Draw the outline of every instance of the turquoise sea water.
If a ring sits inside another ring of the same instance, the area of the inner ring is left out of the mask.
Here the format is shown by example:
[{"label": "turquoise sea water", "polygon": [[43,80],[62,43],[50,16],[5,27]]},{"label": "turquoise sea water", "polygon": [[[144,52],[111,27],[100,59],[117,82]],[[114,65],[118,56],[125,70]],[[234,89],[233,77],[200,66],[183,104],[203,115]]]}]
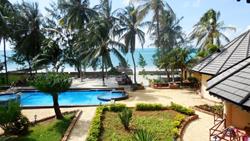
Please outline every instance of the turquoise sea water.
[{"label": "turquoise sea water", "polygon": [[[141,53],[146,61],[147,65],[145,68],[148,69],[156,68],[153,63],[153,56],[156,50],[156,48],[137,48],[135,52],[135,59],[137,64],[138,64],[139,56],[140,52]],[[16,64],[17,63],[10,61],[12,60],[8,60],[8,70],[11,71],[24,68],[23,67],[23,66]],[[129,65],[132,67],[133,63],[132,62],[131,54],[129,52],[125,57]],[[116,57],[112,54],[111,56],[112,58],[113,66],[118,66],[119,64],[119,62]],[[67,71],[75,71],[75,69],[66,64],[64,70]],[[3,52],[4,51],[0,50],[0,62],[3,62],[4,60],[3,56]],[[8,50],[7,52],[7,56],[10,57],[12,56],[13,52],[14,51]],[[91,70],[90,68],[86,70]]]}]

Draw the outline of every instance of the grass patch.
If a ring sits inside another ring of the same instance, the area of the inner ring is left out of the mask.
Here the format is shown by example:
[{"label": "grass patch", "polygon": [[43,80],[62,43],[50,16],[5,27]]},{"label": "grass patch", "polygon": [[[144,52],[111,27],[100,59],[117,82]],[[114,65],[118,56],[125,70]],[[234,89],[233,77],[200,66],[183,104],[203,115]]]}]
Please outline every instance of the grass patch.
[{"label": "grass patch", "polygon": [[130,130],[128,131],[127,132],[121,123],[120,120],[118,116],[119,113],[108,111],[104,112],[103,121],[102,120],[103,128],[101,138],[102,141],[128,141],[132,140],[133,132],[139,129],[145,129],[153,134],[155,140],[160,141],[172,141],[174,137],[176,137],[178,133],[179,129],[178,128],[183,120],[184,120],[186,116],[177,112],[171,110],[155,111],[139,111],[133,110],[133,114],[132,119],[130,126]]},{"label": "grass patch", "polygon": [[70,114],[63,117],[65,118],[62,120],[58,120],[54,119],[46,122],[40,123],[30,128],[30,131],[28,135],[18,137],[12,141],[60,141],[64,134],[71,122],[74,116],[74,114]]}]

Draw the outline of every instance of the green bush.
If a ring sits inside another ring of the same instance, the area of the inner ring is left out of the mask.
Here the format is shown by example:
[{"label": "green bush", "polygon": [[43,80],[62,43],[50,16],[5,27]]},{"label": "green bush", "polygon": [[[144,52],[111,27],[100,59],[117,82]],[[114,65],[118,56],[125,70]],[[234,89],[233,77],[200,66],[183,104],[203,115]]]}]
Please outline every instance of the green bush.
[{"label": "green bush", "polygon": [[35,87],[37,89],[45,93],[47,93],[51,95],[53,100],[53,106],[56,116],[57,119],[63,119],[63,116],[60,110],[58,99],[60,93],[65,91],[69,89],[72,83],[72,81],[68,75],[64,73],[46,73],[48,74],[38,75],[36,76],[34,80],[30,81],[31,85]]},{"label": "green bush", "polygon": [[148,132],[147,131],[143,129],[140,129],[136,131],[133,136],[133,141],[154,141],[154,137],[152,133]]},{"label": "green bush", "polygon": [[96,110],[96,112],[95,116],[92,121],[90,127],[86,141],[98,141],[99,139],[99,137],[101,132],[102,124],[101,126],[102,115],[103,111],[107,108],[102,106],[100,108],[99,106]]},{"label": "green bush", "polygon": [[162,110],[167,109],[160,104],[148,104],[140,103],[136,105],[136,110],[139,111],[151,111]]},{"label": "green bush", "polygon": [[127,108],[125,104],[111,104],[109,107],[109,111],[116,112],[120,112]]},{"label": "green bush", "polygon": [[130,129],[129,128],[129,125],[132,118],[132,110],[131,110],[127,108],[125,109],[120,113],[119,112],[119,117],[121,122],[126,130]]},{"label": "green bush", "polygon": [[181,105],[171,102],[171,106],[170,107],[171,109],[186,115],[189,115],[190,116],[195,114],[195,111],[193,109],[187,108]]},{"label": "green bush", "polygon": [[15,102],[10,102],[9,101],[8,106],[1,106],[0,109],[0,127],[4,130],[5,134],[10,135],[22,135],[27,133],[28,132],[29,122],[27,118],[21,114],[21,109],[19,103]]}]

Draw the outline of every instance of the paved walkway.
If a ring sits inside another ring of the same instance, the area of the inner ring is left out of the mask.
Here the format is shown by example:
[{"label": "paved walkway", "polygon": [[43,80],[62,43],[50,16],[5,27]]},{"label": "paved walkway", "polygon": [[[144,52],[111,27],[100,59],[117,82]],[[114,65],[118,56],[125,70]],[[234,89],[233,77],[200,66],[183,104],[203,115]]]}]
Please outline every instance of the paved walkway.
[{"label": "paved walkway", "polygon": [[209,141],[209,129],[212,127],[213,123],[213,116],[200,112],[196,111],[196,115],[197,114],[199,115],[199,119],[196,120],[190,123],[186,128],[184,134],[183,141]]},{"label": "paved walkway", "polygon": [[96,108],[94,107],[90,107],[92,108],[81,108],[81,109],[83,112],[81,116],[77,122],[75,126],[70,135],[70,137],[68,141],[85,141],[87,137],[88,133],[88,130],[90,126],[91,121],[95,114]]}]

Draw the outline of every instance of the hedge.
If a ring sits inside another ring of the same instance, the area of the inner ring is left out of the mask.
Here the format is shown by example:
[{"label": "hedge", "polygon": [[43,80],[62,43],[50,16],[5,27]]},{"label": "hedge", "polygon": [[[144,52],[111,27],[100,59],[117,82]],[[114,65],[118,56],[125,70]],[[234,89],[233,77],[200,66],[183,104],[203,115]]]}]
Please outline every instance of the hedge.
[{"label": "hedge", "polygon": [[136,105],[136,110],[139,111],[150,111],[163,110],[167,108],[165,107],[164,107],[160,104],[148,104],[140,103]]},{"label": "hedge", "polygon": [[188,115],[190,116],[195,114],[195,111],[193,109],[187,108],[181,105],[171,102],[171,104],[170,109],[174,110],[183,114]]},{"label": "hedge", "polygon": [[92,121],[90,127],[86,141],[98,141],[99,139],[99,137],[101,132],[102,124],[101,126],[102,122],[102,114],[105,109],[107,108],[103,106],[101,106],[102,107],[98,107],[96,110],[96,112],[95,116]]}]

